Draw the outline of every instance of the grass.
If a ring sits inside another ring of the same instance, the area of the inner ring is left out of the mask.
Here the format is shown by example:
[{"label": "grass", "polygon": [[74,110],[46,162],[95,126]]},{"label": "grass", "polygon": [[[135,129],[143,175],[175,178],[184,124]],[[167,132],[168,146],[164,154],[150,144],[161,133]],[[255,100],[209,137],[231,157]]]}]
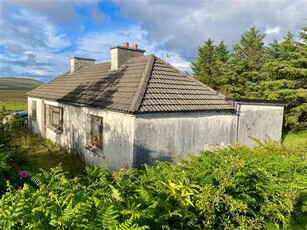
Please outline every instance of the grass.
[{"label": "grass", "polygon": [[83,174],[85,169],[85,165],[80,158],[76,154],[69,151],[53,144],[49,139],[45,139],[38,135],[32,135],[28,134],[22,143],[22,146],[28,150],[27,157],[29,161],[33,163],[34,169],[39,170],[37,169],[49,170],[61,164],[63,170],[68,172],[71,178]]},{"label": "grass", "polygon": [[307,130],[293,130],[288,132],[287,132],[283,139],[283,140],[282,144],[287,147],[291,147],[295,148],[302,147],[306,146],[307,149]]},{"label": "grass", "polygon": [[7,112],[8,113],[16,111],[20,111],[27,110],[27,98],[25,93],[29,91],[27,90],[4,90],[0,89],[0,99],[1,97],[0,104],[0,108],[2,108],[4,106]]},{"label": "grass", "polygon": [[9,115],[10,112],[27,110],[27,98],[26,93],[42,84],[43,83],[32,79],[20,78],[0,78],[0,108],[5,107],[6,110]]},{"label": "grass", "polygon": [[[8,113],[16,111],[20,111],[27,110],[27,98],[11,98],[13,99],[9,99],[0,101],[0,108],[5,107],[5,108],[7,112]],[[0,94],[1,96],[1,92]]]},{"label": "grass", "polygon": [[42,82],[32,79],[27,78],[23,78],[5,77],[1,77],[0,80],[0,90],[20,90],[29,91],[43,84]]},{"label": "grass", "polygon": [[81,161],[79,157],[72,153],[69,153],[66,151],[56,147],[54,147],[51,153],[48,150],[44,149],[41,150],[36,152],[32,152],[27,155],[29,160],[33,162],[35,167],[38,169],[42,169],[48,171],[52,168],[53,168],[61,164],[63,170],[68,172],[70,177],[72,178],[76,176],[81,175],[84,173],[85,168],[85,164]]}]

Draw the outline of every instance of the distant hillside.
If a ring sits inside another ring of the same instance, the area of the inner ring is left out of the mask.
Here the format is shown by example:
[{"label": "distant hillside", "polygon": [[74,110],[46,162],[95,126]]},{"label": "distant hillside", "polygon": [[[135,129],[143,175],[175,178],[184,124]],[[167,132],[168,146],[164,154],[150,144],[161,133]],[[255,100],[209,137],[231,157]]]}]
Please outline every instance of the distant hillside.
[{"label": "distant hillside", "polygon": [[3,90],[16,90],[29,91],[43,84],[44,83],[33,79],[23,78],[6,77],[4,78],[0,78],[0,91]]}]

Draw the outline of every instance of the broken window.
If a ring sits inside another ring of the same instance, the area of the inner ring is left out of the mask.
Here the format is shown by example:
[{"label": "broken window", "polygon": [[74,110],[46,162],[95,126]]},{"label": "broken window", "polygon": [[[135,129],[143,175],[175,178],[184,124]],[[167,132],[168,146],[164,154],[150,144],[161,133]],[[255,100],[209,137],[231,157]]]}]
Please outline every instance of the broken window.
[{"label": "broken window", "polygon": [[36,101],[32,101],[32,120],[36,120],[37,118],[37,105]]},{"label": "broken window", "polygon": [[49,105],[48,112],[49,117],[48,121],[48,125],[53,127],[54,128],[58,130],[63,131],[63,108]]},{"label": "broken window", "polygon": [[90,120],[89,118],[90,124],[90,138],[87,139],[91,142],[87,144],[91,147],[95,147],[98,148],[102,150],[103,146],[103,118],[98,116],[90,115]]}]

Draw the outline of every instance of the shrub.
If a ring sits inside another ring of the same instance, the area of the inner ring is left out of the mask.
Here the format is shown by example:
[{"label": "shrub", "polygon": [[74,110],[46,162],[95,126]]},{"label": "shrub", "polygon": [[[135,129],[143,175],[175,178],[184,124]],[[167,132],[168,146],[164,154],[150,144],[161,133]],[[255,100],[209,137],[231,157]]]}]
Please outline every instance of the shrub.
[{"label": "shrub", "polygon": [[[164,162],[159,162],[152,166],[145,165],[144,170],[130,169],[124,169],[109,173],[105,164],[101,168],[93,167],[87,167],[87,176],[69,179],[60,167],[56,167],[49,172],[42,170],[40,174],[30,177],[37,187],[25,184],[22,190],[18,191],[10,186],[8,190],[0,200],[0,228],[7,229],[22,229],[26,228],[41,229],[141,229],[241,229],[283,229],[300,226],[306,223],[304,217],[307,213],[307,181],[306,177],[307,169],[307,149],[292,149],[283,147],[273,142],[261,143],[253,149],[238,146],[212,151],[202,151],[199,156],[192,156],[187,160],[179,158],[174,163]],[[302,220],[299,224],[295,218]]]}]

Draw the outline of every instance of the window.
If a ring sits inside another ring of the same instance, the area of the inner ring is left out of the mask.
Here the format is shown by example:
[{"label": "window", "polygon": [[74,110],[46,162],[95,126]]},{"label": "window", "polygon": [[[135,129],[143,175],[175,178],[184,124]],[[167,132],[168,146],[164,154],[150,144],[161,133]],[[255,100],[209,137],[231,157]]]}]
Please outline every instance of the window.
[{"label": "window", "polygon": [[36,120],[37,118],[37,112],[36,107],[37,109],[37,105],[36,101],[32,101],[32,120]]},{"label": "window", "polygon": [[48,122],[47,124],[52,127],[56,129],[57,130],[63,131],[63,108],[49,105],[48,107],[47,105],[48,113]]},{"label": "window", "polygon": [[90,115],[90,120],[89,118],[90,126],[90,138],[87,140],[91,142],[87,144],[91,147],[95,147],[102,150],[103,146],[103,118],[98,116]]}]

